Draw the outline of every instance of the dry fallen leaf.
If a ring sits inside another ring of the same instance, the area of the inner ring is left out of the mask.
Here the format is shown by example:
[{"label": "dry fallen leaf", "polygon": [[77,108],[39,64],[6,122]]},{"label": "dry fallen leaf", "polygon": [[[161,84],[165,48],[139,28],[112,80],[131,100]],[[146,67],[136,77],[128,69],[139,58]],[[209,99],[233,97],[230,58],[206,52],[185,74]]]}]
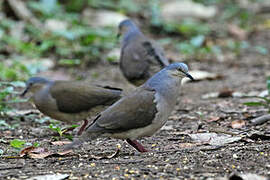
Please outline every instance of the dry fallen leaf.
[{"label": "dry fallen leaf", "polygon": [[196,144],[194,143],[180,143],[179,146],[181,148],[190,148],[196,146]]},{"label": "dry fallen leaf", "polygon": [[29,157],[35,159],[43,159],[49,156],[54,155],[65,155],[70,153],[74,151],[70,150],[68,151],[55,153],[48,151],[48,149],[40,147],[35,147],[31,146],[29,147],[28,147],[24,149],[20,152],[20,157],[28,156]]},{"label": "dry fallen leaf", "polygon": [[46,174],[48,175],[43,175],[35,176],[28,179],[31,180],[50,180],[48,179],[55,180],[62,180],[66,179],[71,175],[67,174]]},{"label": "dry fallen leaf", "polygon": [[73,152],[72,148],[71,150],[61,151],[63,152],[57,152],[58,155],[65,155],[70,153],[74,153]]},{"label": "dry fallen leaf", "polygon": [[241,128],[245,126],[246,124],[244,120],[236,120],[231,122],[231,127],[235,129]]},{"label": "dry fallen leaf", "polygon": [[47,151],[43,151],[45,152],[35,153],[30,153],[32,152],[28,153],[28,155],[29,157],[35,159],[43,159],[53,154],[54,153]]},{"label": "dry fallen leaf", "polygon": [[[189,72],[196,81],[207,80],[211,80],[222,79],[223,77],[223,75],[219,74],[211,73],[211,72],[196,70],[192,70],[194,71],[189,71]],[[187,83],[185,82],[192,81],[189,78],[185,78],[182,80],[182,84]]]},{"label": "dry fallen leaf", "polygon": [[246,39],[248,34],[247,31],[244,30],[237,26],[238,25],[233,24],[229,24],[228,27],[228,31],[231,35],[240,40],[244,40]]},{"label": "dry fallen leaf", "polygon": [[61,146],[73,143],[70,141],[53,141],[55,142],[51,142],[51,144]]},{"label": "dry fallen leaf", "polygon": [[23,157],[23,156],[27,156],[31,158],[38,159],[42,159],[52,154],[52,153],[47,150],[47,149],[41,147],[37,147],[32,146],[28,147],[27,147],[20,152],[20,156]]},{"label": "dry fallen leaf", "polygon": [[211,118],[206,121],[208,122],[212,122],[220,120],[220,117],[211,116],[213,117],[209,117]]},{"label": "dry fallen leaf", "polygon": [[239,136],[234,136],[221,134],[213,133],[197,133],[195,134],[188,134],[191,138],[194,141],[200,143],[206,143],[210,145],[218,146],[222,146],[226,144],[241,140],[243,138]]},{"label": "dry fallen leaf", "polygon": [[90,158],[90,160],[97,160],[106,159],[110,159],[114,158],[118,156],[120,152],[120,150],[118,147],[117,149],[113,154],[106,156],[98,156],[92,155]]},{"label": "dry fallen leaf", "polygon": [[205,145],[209,143],[207,142],[199,142],[197,143],[180,143],[179,146],[181,148],[191,148],[196,146]]},{"label": "dry fallen leaf", "polygon": [[22,157],[26,155],[30,152],[34,150],[36,147],[32,146],[28,147],[27,147],[22,150],[21,149],[20,156]]}]

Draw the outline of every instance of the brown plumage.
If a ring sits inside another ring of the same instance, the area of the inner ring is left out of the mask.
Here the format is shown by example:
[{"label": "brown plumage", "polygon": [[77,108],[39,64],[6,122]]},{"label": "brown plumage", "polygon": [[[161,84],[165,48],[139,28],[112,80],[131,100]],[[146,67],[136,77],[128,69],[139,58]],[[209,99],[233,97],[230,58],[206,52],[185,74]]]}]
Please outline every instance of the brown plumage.
[{"label": "brown plumage", "polygon": [[26,94],[29,91],[33,93],[32,99],[36,107],[43,113],[48,116],[57,120],[62,121],[68,123],[75,123],[79,121],[84,120],[89,117],[96,115],[103,110],[108,106],[111,105],[121,97],[122,90],[117,88],[103,87],[95,85],[91,85],[84,82],[78,81],[54,81],[39,77],[31,77],[27,82],[26,88],[22,95]]},{"label": "brown plumage", "polygon": [[153,41],[143,35],[143,34],[134,23],[130,20],[123,20],[119,25],[119,35],[123,35],[121,46],[120,68],[124,75],[127,80],[137,86],[142,84],[148,79],[155,73],[169,64],[167,58],[165,57],[163,49],[159,46]]}]

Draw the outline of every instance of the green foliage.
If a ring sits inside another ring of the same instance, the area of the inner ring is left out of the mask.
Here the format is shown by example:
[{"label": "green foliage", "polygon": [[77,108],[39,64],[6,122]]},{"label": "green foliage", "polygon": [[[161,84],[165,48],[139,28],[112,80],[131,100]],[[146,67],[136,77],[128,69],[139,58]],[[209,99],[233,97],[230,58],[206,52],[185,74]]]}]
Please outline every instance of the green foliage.
[{"label": "green foliage", "polygon": [[10,146],[14,148],[19,150],[26,146],[31,146],[38,147],[39,145],[39,143],[38,142],[34,142],[34,144],[30,143],[25,142],[27,141],[17,139],[13,139],[15,140],[10,141]]},{"label": "green foliage", "polygon": [[205,54],[210,54],[208,53],[219,55],[221,52],[221,50],[219,46],[215,45],[204,45],[205,40],[205,36],[201,35],[199,35],[192,38],[188,41],[184,41],[177,44],[176,43],[176,47],[180,52],[180,53],[188,55],[192,55],[196,54],[199,56]]},{"label": "green foliage", "polygon": [[25,141],[17,139],[13,139],[15,140],[10,141],[10,145],[14,148],[19,149],[23,148],[26,143]]},{"label": "green foliage", "polygon": [[67,66],[71,66],[80,65],[81,63],[82,62],[78,59],[62,59],[58,61],[59,65]]},{"label": "green foliage", "polygon": [[35,147],[39,147],[41,145],[37,142],[34,142],[33,146]]},{"label": "green foliage", "polygon": [[58,133],[60,137],[61,136],[63,135],[63,134],[62,130],[60,129],[63,129],[55,124],[50,124],[49,126],[49,130],[50,129],[53,131]]},{"label": "green foliage", "polygon": [[7,124],[5,120],[0,120],[0,128],[1,130],[6,129],[12,129],[12,128],[8,123]]},{"label": "green foliage", "polygon": [[[88,5],[89,5],[94,8],[100,8],[111,9],[117,11],[119,11],[125,13],[138,13],[141,9],[142,8],[139,4],[132,0],[114,0],[108,1],[92,0],[88,0]],[[82,0],[75,0],[78,1],[84,1]]]},{"label": "green foliage", "polygon": [[49,125],[49,129],[51,129],[53,131],[58,133],[60,137],[64,137],[70,140],[74,139],[73,138],[73,136],[69,134],[65,134],[65,132],[69,129],[73,129],[79,126],[77,125],[71,125],[70,127],[64,128],[63,128],[56,124],[51,124]]},{"label": "green foliage", "polygon": [[11,109],[11,106],[10,106],[12,103],[25,102],[25,100],[22,100],[18,98],[18,94],[20,94],[16,91],[15,90],[16,87],[24,87],[24,83],[19,81],[15,81],[10,83],[8,82],[0,82],[0,112],[5,112]]},{"label": "green foliage", "polygon": [[268,77],[267,80],[266,84],[267,83],[268,96],[266,97],[254,96],[252,97],[258,99],[258,101],[245,102],[244,105],[251,106],[262,106],[268,109],[269,114],[270,112],[270,77]]},{"label": "green foliage", "polygon": [[6,81],[10,81],[23,80],[28,78],[30,74],[29,70],[26,65],[21,63],[20,61],[14,60],[15,61],[11,61],[11,63],[0,62],[0,80]]},{"label": "green foliage", "polygon": [[53,17],[55,13],[61,13],[62,11],[62,9],[57,2],[57,0],[41,0],[39,1],[30,1],[28,2],[28,6],[36,12],[40,13],[42,16],[49,17]]},{"label": "green foliage", "polygon": [[208,24],[197,21],[192,20],[190,19],[186,19],[188,20],[184,20],[181,24],[177,25],[177,28],[179,32],[187,36],[201,35],[205,35],[209,34],[211,30]]}]

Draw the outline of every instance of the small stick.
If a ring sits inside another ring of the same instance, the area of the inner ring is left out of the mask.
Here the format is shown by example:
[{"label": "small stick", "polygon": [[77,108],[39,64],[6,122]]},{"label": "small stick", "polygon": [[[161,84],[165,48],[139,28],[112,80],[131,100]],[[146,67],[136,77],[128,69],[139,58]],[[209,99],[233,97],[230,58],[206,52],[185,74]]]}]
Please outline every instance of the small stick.
[{"label": "small stick", "polygon": [[268,115],[264,115],[251,120],[251,124],[253,125],[257,125],[262,124],[268,121],[269,119],[270,121],[270,114],[266,114]]}]

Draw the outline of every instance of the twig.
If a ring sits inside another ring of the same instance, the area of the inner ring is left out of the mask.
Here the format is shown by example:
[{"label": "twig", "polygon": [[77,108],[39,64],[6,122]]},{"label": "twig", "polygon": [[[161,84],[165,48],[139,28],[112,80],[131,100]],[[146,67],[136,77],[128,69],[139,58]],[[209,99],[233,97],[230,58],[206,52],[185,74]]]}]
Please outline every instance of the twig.
[{"label": "twig", "polygon": [[266,114],[268,115],[264,115],[251,120],[251,124],[253,125],[257,125],[262,124],[268,121],[269,119],[270,121],[270,114]]},{"label": "twig", "polygon": [[234,136],[241,135],[238,133],[227,131],[223,129],[216,127],[210,127],[208,130],[209,132],[220,133],[226,134]]}]

